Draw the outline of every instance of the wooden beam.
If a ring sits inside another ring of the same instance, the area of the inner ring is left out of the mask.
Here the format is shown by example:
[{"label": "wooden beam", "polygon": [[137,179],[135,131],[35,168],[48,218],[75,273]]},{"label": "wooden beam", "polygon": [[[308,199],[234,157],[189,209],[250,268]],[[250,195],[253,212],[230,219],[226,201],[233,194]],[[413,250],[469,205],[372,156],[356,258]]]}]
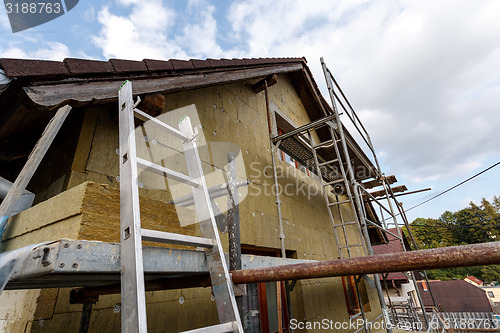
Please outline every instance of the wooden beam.
[{"label": "wooden beam", "polygon": [[[230,83],[242,80],[253,79],[274,74],[286,73],[295,71],[299,71],[303,69],[303,63],[292,63],[294,64],[275,65],[267,67],[226,71],[169,76],[160,78],[139,79],[127,78],[133,80],[134,90],[134,95],[139,95],[153,93],[165,93],[200,88],[213,85]],[[125,79],[123,78],[112,81],[107,81],[72,83],[57,84],[23,87],[24,91],[33,102],[41,106],[52,107],[70,101],[85,103],[94,101],[107,102],[113,101],[117,99],[117,91]]]},{"label": "wooden beam", "polygon": [[[375,180],[373,180],[362,183],[362,184],[365,189],[369,189],[380,186],[382,185],[381,180],[377,179]],[[390,184],[388,185],[396,183],[397,181],[396,177],[393,175],[386,177],[386,183]]]},{"label": "wooden beam", "polygon": [[9,216],[14,208],[17,202],[21,196],[46,153],[71,109],[70,105],[67,105],[59,109],[47,126],[40,139],[35,146],[25,165],[16,179],[12,187],[0,205],[0,217]]},{"label": "wooden beam", "polygon": [[265,84],[267,81],[267,87],[269,87],[277,83],[278,81],[276,74],[273,74],[263,79],[252,85],[252,89],[256,94],[264,90],[265,90]]},{"label": "wooden beam", "polygon": [[[403,192],[407,190],[407,188],[405,185],[401,185],[401,186],[392,187],[393,194],[394,193]],[[371,195],[375,197],[378,197],[385,196],[385,190],[380,190],[378,191],[370,192]]]}]

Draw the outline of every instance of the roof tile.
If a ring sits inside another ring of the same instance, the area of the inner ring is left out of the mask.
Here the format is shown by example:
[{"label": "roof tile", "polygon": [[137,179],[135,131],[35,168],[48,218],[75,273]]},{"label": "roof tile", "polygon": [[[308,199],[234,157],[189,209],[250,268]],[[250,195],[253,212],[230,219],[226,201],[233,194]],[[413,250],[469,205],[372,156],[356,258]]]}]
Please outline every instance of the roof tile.
[{"label": "roof tile", "polygon": [[101,61],[82,59],[71,58],[67,58],[63,61],[68,71],[72,74],[77,74],[100,73],[110,73],[114,71],[112,64],[107,61]]},{"label": "roof tile", "polygon": [[242,66],[246,64],[246,62],[242,59],[237,59],[233,58],[232,60],[234,61],[236,66]]},{"label": "roof tile", "polygon": [[231,66],[235,66],[236,65],[236,61],[233,59],[234,60],[228,59],[223,58],[223,59],[220,60],[223,62],[223,66],[227,66],[227,67]]},{"label": "roof tile", "polygon": [[145,63],[141,61],[126,60],[118,59],[110,59],[109,61],[113,66],[115,72],[136,72],[147,71],[148,69]]},{"label": "roof tile", "polygon": [[210,63],[208,61],[204,60],[195,59],[191,59],[190,61],[194,67],[195,68],[199,69],[200,68],[208,68],[210,67]]},{"label": "roof tile", "polygon": [[40,76],[45,75],[64,75],[69,74],[63,62],[40,60],[12,59],[6,58],[2,58],[0,61],[0,66],[5,72],[8,77]]},{"label": "roof tile", "polygon": [[224,66],[224,64],[222,60],[216,59],[209,59],[211,58],[207,59],[207,60],[210,64],[210,67],[220,67]]},{"label": "roof tile", "polygon": [[173,67],[175,70],[184,69],[193,69],[194,67],[192,62],[190,61],[175,59],[170,59],[171,64],[172,62]]},{"label": "roof tile", "polygon": [[173,70],[174,68],[171,62],[169,61],[158,60],[148,59],[144,59],[143,61],[146,65],[149,71],[154,71],[169,70]]}]

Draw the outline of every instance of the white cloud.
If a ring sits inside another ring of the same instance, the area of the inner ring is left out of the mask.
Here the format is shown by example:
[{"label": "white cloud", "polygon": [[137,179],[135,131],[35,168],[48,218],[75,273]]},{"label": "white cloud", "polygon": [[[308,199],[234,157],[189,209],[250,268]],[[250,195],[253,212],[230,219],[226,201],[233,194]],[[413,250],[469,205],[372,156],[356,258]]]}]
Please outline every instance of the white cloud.
[{"label": "white cloud", "polygon": [[258,0],[251,3],[239,1],[233,4],[228,15],[241,46],[250,56],[306,56],[319,84],[325,93],[318,57],[323,56],[357,110],[371,135],[376,149],[382,149],[387,156],[384,160],[394,172],[416,182],[462,176],[477,168],[489,156],[500,155],[500,149],[495,139],[500,123],[498,112],[498,97],[500,93],[500,72],[497,65],[500,60],[500,22],[494,14],[500,12],[500,3],[493,1],[472,2],[447,0],[438,2],[403,0],[384,0],[375,2],[327,1],[311,7],[307,1],[286,2]]},{"label": "white cloud", "polygon": [[[207,4],[199,0],[191,0],[188,5],[188,10],[194,12],[194,20],[197,23],[189,23],[184,26],[182,35],[176,37],[176,43],[188,53],[190,57],[197,58],[202,58],[207,55],[214,58],[218,58],[226,56],[217,42],[217,23],[213,15],[215,7]],[[201,8],[205,8],[198,13],[197,13],[195,8]]]},{"label": "white cloud", "polygon": [[119,4],[130,8],[130,15],[120,15],[112,13],[110,7],[103,7],[98,14],[98,21],[101,25],[100,33],[93,40],[95,45],[101,49],[104,57],[109,58],[139,59],[148,58],[164,59],[175,58],[188,58],[223,57],[223,52],[217,42],[217,23],[213,15],[216,8],[204,0],[189,1],[185,9],[190,14],[182,17],[172,9],[168,8],[161,0],[154,0],[146,3],[135,0],[119,0]]},{"label": "white cloud", "polygon": [[0,58],[13,58],[36,59],[55,60],[60,61],[65,58],[70,57],[71,53],[68,47],[64,44],[56,42],[48,42],[37,38],[37,47],[31,49],[27,51],[25,47],[20,43],[8,43],[6,47],[0,47]]},{"label": "white cloud", "polygon": [[127,1],[121,0],[123,5],[132,5],[131,14],[127,16],[122,16],[111,13],[108,7],[103,7],[98,14],[98,21],[102,26],[99,35],[93,38],[95,45],[101,49],[105,58],[114,58],[133,59],[140,60],[144,58],[155,58],[160,59],[170,56],[181,56],[185,54],[180,48],[169,41],[167,33],[168,27],[174,23],[175,13],[171,10],[163,5],[161,1],[155,0],[147,2]]}]

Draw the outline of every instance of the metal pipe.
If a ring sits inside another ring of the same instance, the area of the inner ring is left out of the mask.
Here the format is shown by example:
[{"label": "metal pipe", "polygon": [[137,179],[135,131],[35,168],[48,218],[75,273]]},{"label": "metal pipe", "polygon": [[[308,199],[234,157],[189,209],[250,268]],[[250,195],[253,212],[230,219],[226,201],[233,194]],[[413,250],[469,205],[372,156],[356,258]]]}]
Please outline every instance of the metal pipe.
[{"label": "metal pipe", "polygon": [[234,284],[253,283],[273,281],[303,279],[342,276],[388,272],[395,272],[443,268],[500,264],[500,242],[477,244],[404,252],[384,254],[352,258],[281,266],[237,271],[232,271],[232,279]]}]

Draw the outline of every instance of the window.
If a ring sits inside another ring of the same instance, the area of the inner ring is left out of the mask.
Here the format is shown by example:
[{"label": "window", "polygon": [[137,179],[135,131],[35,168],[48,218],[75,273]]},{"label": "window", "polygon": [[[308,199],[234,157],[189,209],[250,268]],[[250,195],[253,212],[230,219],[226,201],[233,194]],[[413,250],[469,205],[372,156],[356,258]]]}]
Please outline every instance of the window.
[{"label": "window", "polygon": [[[343,276],[342,279],[345,297],[349,315],[355,315],[361,311],[360,303],[359,302],[361,298],[361,305],[363,308],[364,312],[370,312],[371,308],[367,291],[365,283],[363,279],[359,280],[357,291],[356,288],[356,282],[354,276]],[[357,296],[359,291],[359,297]]]},{"label": "window", "polygon": [[494,298],[495,296],[493,292],[491,291],[487,291],[487,293],[490,298]]}]

